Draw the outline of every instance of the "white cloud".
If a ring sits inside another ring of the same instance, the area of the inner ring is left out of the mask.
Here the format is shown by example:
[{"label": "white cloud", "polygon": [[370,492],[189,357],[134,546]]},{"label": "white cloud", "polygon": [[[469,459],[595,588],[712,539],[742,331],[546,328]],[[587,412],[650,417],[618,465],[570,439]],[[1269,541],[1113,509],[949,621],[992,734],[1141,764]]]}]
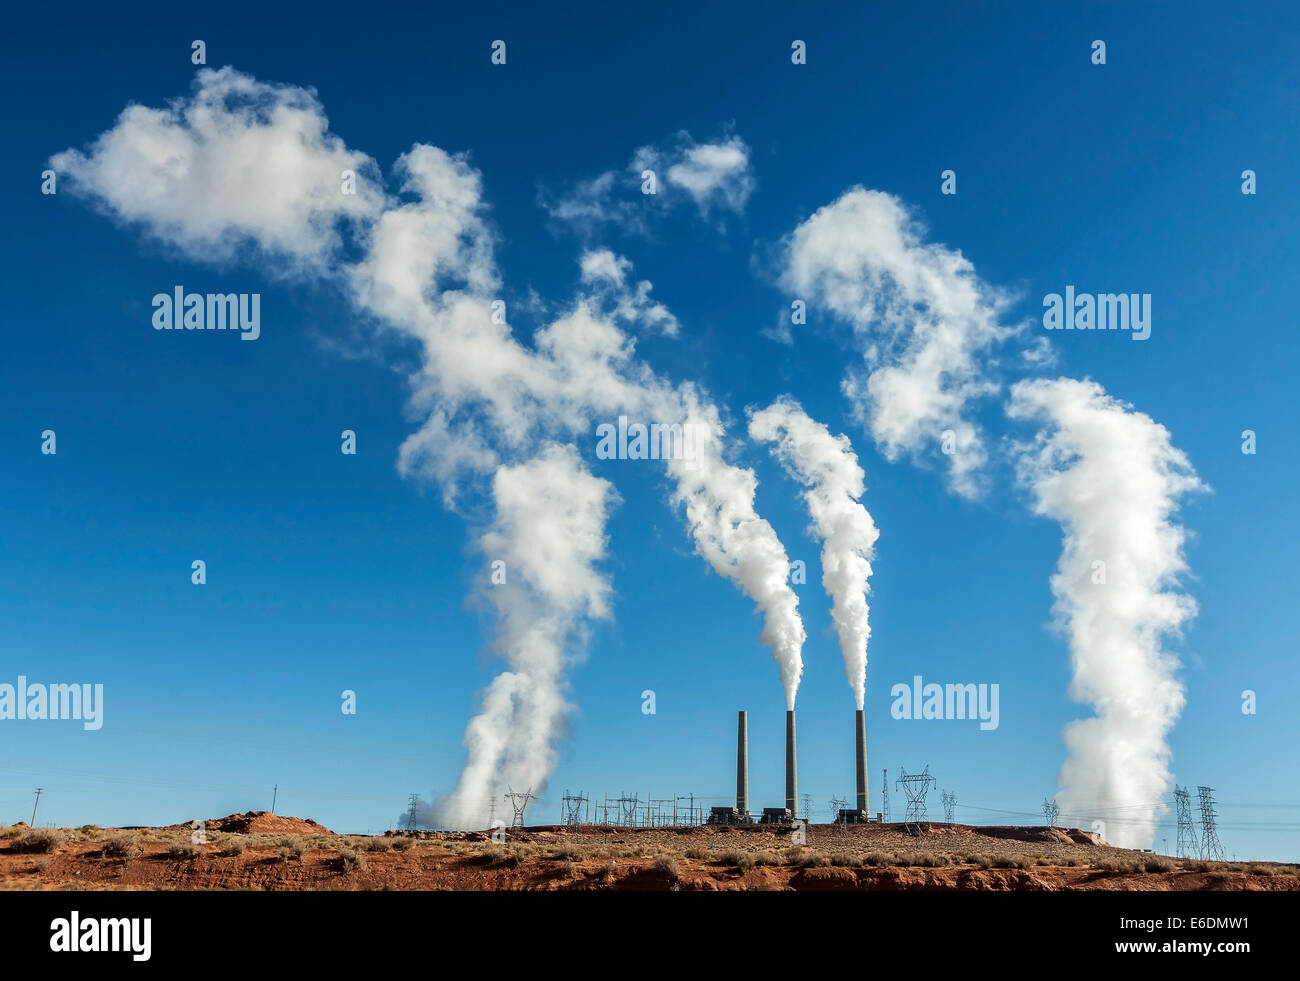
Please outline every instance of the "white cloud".
[{"label": "white cloud", "polygon": [[[552,219],[589,234],[608,224],[636,234],[647,234],[657,213],[690,199],[704,217],[720,211],[742,214],[755,187],[749,148],[737,135],[714,142],[697,143],[684,131],[665,144],[639,147],[623,171],[610,170],[579,182],[559,196],[543,191],[539,200]],[[655,171],[656,187],[654,195],[643,193],[643,173],[647,170]]]},{"label": "white cloud", "polygon": [[782,285],[796,297],[820,305],[852,324],[864,355],[865,371],[851,373],[843,386],[888,458],[942,450],[945,430],[955,434],[955,451],[948,456],[951,485],[960,493],[972,497],[980,490],[980,471],[987,458],[983,434],[970,417],[970,403],[999,390],[983,365],[992,349],[1019,330],[1001,323],[1009,298],[979,279],[971,263],[960,252],[924,240],[923,230],[896,197],[857,187],[800,224],[789,239]]},{"label": "white cloud", "polygon": [[[198,71],[192,98],[176,100],[167,110],[128,105],[115,124],[84,152],[68,150],[53,156],[50,163],[74,191],[88,196],[117,219],[141,226],[148,234],[203,260],[229,260],[250,245],[287,261],[292,271],[319,272],[338,250],[340,219],[370,220],[383,208],[384,198],[376,183],[377,167],[367,155],[350,150],[328,130],[328,122],[313,92],[302,88],[265,83],[229,68]],[[358,174],[356,195],[342,194],[342,172],[350,170]]]}]

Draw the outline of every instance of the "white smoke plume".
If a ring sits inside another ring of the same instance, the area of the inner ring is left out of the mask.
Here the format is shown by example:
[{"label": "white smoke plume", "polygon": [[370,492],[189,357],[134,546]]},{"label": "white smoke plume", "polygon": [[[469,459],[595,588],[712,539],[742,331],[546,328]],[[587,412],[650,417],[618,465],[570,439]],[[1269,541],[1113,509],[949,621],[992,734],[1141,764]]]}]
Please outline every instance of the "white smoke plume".
[{"label": "white smoke plume", "polygon": [[792,477],[805,486],[804,498],[811,516],[815,533],[823,542],[821,556],[823,585],[832,600],[832,614],[848,680],[858,709],[864,708],[868,642],[870,636],[869,607],[866,598],[878,529],[860,500],[865,491],[865,475],[847,436],[833,436],[826,426],[814,420],[793,399],[781,398],[765,409],[750,413],[749,433],[752,439],[773,444],[773,453]]},{"label": "white smoke plume", "polygon": [[454,791],[438,807],[443,823],[466,827],[482,822],[484,807],[511,787],[522,792],[532,788],[554,769],[556,746],[553,734],[562,729],[570,707],[565,696],[567,670],[582,649],[581,634],[585,623],[608,616],[609,580],[595,568],[607,548],[604,531],[607,512],[615,498],[611,484],[590,474],[573,448],[551,443],[528,463],[498,468],[491,482],[496,521],[479,539],[484,556],[503,562],[504,581],[486,588],[499,620],[498,647],[510,668],[493,680],[483,697],[480,711],[470,722],[464,735],[469,757]]},{"label": "white smoke plume", "polygon": [[[1010,299],[979,279],[971,263],[960,252],[924,240],[924,231],[899,199],[886,193],[855,187],[799,225],[789,239],[782,285],[796,297],[821,305],[852,325],[866,360],[867,374],[851,373],[843,388],[889,460],[938,448],[948,455],[950,485],[960,494],[972,498],[981,491],[980,471],[988,458],[981,429],[969,418],[969,403],[996,392],[998,387],[987,375],[984,360],[996,345],[1017,331],[1000,323]],[[953,445],[943,446],[949,431]]]},{"label": "white smoke plume", "polygon": [[[310,90],[265,83],[228,68],[197,72],[192,95],[161,111],[132,106],[84,153],[70,149],[51,159],[71,191],[88,197],[112,216],[196,257],[225,259],[251,250],[268,274],[326,276],[343,285],[359,308],[421,346],[422,366],[412,381],[412,404],[426,420],[401,448],[400,472],[437,480],[450,507],[467,488],[489,485],[499,513],[484,542],[508,551],[518,502],[509,491],[536,482],[533,492],[544,497],[563,468],[577,484],[594,481],[562,448],[536,455],[539,444],[592,439],[593,424],[626,414],[666,425],[693,423],[708,426],[711,437],[698,460],[671,459],[667,466],[697,549],[710,566],[754,599],[763,615],[762,635],[779,664],[788,703],[792,705],[800,674],[803,633],[784,549],[771,526],[754,512],[754,474],[724,461],[720,414],[689,385],[670,385],[634,358],[635,341],[618,324],[672,333],[677,321],[648,295],[648,283],[628,284],[628,264],[611,255],[587,254],[581,268],[593,294],[579,296],[567,312],[534,333],[532,347],[519,343],[505,318],[492,315],[500,286],[479,175],[464,158],[418,143],[396,162],[402,198],[383,191],[377,164],[330,133],[323,109]],[[512,616],[503,616],[498,646],[512,667],[492,684],[465,735],[470,760],[455,793],[441,803],[442,823],[484,826],[488,805],[483,793],[509,779],[539,789],[551,771],[564,713],[563,670],[575,660],[586,622],[604,612],[593,551],[581,535],[566,554],[555,535],[553,560],[573,569],[581,588],[557,595],[525,573],[517,585],[536,622],[525,628]],[[609,494],[591,483],[588,515],[561,512],[555,519],[593,528]],[[354,196],[339,183],[345,169],[357,175]]]},{"label": "white smoke plume", "polygon": [[1183,688],[1175,676],[1180,662],[1164,645],[1197,612],[1194,600],[1180,591],[1179,578],[1186,570],[1183,550],[1186,534],[1173,518],[1183,496],[1203,487],[1185,455],[1172,445],[1167,429],[1108,394],[1095,382],[1061,378],[1023,381],[1013,387],[1008,413],[1014,419],[1039,423],[1042,428],[1033,443],[1020,447],[1019,474],[1032,493],[1036,512],[1059,521],[1064,532],[1063,552],[1051,581],[1058,623],[1068,637],[1073,672],[1071,697],[1094,707],[1095,717],[1071,722],[1063,733],[1069,754],[1060,772],[1058,799],[1063,815],[1100,817],[1110,842],[1129,847],[1150,847],[1170,782],[1170,750],[1165,738],[1184,706]]}]

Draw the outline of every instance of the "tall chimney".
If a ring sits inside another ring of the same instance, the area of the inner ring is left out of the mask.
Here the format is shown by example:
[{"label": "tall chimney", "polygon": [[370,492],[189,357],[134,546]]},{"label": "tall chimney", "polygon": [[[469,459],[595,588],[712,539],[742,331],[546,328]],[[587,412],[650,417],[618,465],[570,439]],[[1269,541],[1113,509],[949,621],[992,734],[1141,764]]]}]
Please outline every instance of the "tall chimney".
[{"label": "tall chimney", "polygon": [[786,717],[786,807],[792,818],[798,817],[798,804],[796,758],[796,737],[795,714],[793,710],[788,710]]},{"label": "tall chimney", "polygon": [[737,777],[736,804],[736,809],[742,817],[748,812],[748,763],[747,740],[747,715],[745,711],[741,710],[738,715]]},{"label": "tall chimney", "polygon": [[865,712],[857,709],[855,723],[856,747],[856,809],[864,814],[863,821],[868,808],[868,791],[865,722]]}]

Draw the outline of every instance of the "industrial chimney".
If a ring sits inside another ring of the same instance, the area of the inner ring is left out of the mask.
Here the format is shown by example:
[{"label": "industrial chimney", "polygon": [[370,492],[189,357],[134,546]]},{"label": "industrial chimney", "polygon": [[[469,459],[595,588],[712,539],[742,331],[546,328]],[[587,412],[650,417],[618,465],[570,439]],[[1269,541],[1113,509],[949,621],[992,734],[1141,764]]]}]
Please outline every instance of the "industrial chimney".
[{"label": "industrial chimney", "polygon": [[786,718],[786,798],[785,805],[791,819],[798,817],[798,804],[796,758],[796,737],[795,714],[793,710],[788,710]]},{"label": "industrial chimney", "polygon": [[748,763],[747,740],[747,713],[741,709],[738,714],[737,778],[736,807],[739,816],[743,817],[748,814]]},{"label": "industrial chimney", "polygon": [[865,729],[865,712],[857,709],[855,723],[856,747],[856,809],[863,816],[859,819],[865,822],[868,811],[868,790],[866,744]]}]

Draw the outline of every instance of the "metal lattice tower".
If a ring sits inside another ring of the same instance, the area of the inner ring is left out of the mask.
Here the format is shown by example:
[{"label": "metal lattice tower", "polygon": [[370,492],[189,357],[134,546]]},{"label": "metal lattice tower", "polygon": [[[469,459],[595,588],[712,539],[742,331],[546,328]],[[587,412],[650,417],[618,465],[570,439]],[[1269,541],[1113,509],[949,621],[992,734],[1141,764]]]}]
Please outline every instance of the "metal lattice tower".
[{"label": "metal lattice tower", "polygon": [[1042,808],[1046,822],[1048,827],[1055,827],[1059,813],[1059,805],[1053,800],[1044,797]]},{"label": "metal lattice tower", "polygon": [[1205,786],[1198,786],[1198,794],[1201,819],[1201,846],[1202,858],[1207,860],[1220,861],[1226,860],[1218,838],[1216,823],[1216,813],[1214,809],[1213,788]]},{"label": "metal lattice tower", "polygon": [[630,827],[635,826],[637,813],[639,802],[639,795],[634,795],[630,797],[626,795],[618,799],[620,819],[619,820],[620,824]]},{"label": "metal lattice tower", "polygon": [[529,802],[537,798],[531,792],[531,788],[525,793],[516,793],[508,786],[508,793],[504,796],[512,805],[514,812],[514,819],[513,826],[522,828],[525,810]]},{"label": "metal lattice tower", "polygon": [[830,802],[832,824],[836,826],[836,830],[840,836],[848,837],[848,829],[847,822],[845,818],[844,811],[847,807],[847,800],[839,798],[832,798]]},{"label": "metal lattice tower", "polygon": [[1181,857],[1190,857],[1199,855],[1200,847],[1198,842],[1192,815],[1190,794],[1185,787],[1181,788],[1175,787],[1175,798],[1177,825],[1176,852]]},{"label": "metal lattice tower", "polygon": [[942,795],[942,802],[944,810],[944,818],[946,824],[953,824],[956,802],[956,795],[945,791]]},{"label": "metal lattice tower", "polygon": [[902,789],[907,799],[908,805],[905,820],[913,834],[919,832],[919,825],[927,821],[928,816],[926,799],[930,788],[937,783],[930,773],[927,765],[920,774],[910,774],[902,767],[902,775],[896,782],[896,789]]},{"label": "metal lattice tower", "polygon": [[806,793],[801,795],[802,811],[802,817],[807,820],[811,821],[812,815],[812,795]]},{"label": "metal lattice tower", "polygon": [[405,830],[410,831],[414,831],[417,823],[417,809],[419,798],[417,794],[413,793],[409,795],[408,804],[408,810],[406,815]]},{"label": "metal lattice tower", "polygon": [[891,818],[888,791],[887,768],[882,770],[882,821],[885,823],[891,823]]},{"label": "metal lattice tower", "polygon": [[562,809],[565,825],[582,824],[582,810],[588,799],[580,790],[579,795],[570,795],[566,788],[562,800]]}]

